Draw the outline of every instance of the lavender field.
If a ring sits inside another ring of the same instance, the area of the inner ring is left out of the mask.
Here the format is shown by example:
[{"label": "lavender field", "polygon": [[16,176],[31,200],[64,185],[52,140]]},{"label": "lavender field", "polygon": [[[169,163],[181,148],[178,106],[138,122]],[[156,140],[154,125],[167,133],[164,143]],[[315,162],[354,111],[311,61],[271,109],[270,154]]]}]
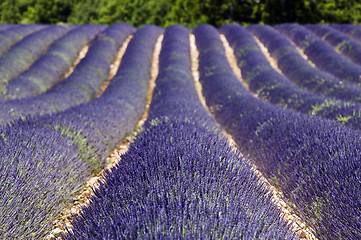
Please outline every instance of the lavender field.
[{"label": "lavender field", "polygon": [[165,29],[152,25],[136,28],[121,22],[110,26],[90,24],[80,25],[0,24],[0,239],[361,239],[361,71],[361,25],[303,25],[293,24],[240,26],[235,24],[224,25],[217,29],[210,25],[201,25],[193,29],[176,24]]}]

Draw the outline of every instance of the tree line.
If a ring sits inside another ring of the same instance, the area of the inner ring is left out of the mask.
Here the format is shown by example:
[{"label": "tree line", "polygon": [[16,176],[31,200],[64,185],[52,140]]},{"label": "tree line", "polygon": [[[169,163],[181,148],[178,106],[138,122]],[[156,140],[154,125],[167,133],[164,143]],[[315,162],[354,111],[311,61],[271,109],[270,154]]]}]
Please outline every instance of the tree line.
[{"label": "tree line", "polygon": [[137,27],[146,24],[153,24],[164,27],[179,23],[189,27],[194,27],[200,24],[208,23],[218,27],[223,24],[236,22],[245,25],[256,23],[263,23],[271,25],[288,22],[296,22],[301,24],[312,23],[361,23],[361,0],[80,0],[76,1],[72,0],[0,0],[0,23],[35,23],[54,24],[58,23],[79,24],[89,23],[106,24],[112,24],[118,22],[124,22]]}]

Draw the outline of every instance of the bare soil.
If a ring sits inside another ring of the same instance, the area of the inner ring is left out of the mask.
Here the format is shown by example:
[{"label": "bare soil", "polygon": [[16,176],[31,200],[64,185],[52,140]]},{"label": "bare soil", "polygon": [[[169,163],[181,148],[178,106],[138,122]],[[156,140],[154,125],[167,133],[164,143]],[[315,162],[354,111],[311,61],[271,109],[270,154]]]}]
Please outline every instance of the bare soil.
[{"label": "bare soil", "polygon": [[68,70],[65,74],[63,78],[64,79],[70,76],[73,72],[75,68],[79,63],[86,55],[89,49],[89,44],[85,45],[79,53],[78,56],[73,64]]},{"label": "bare soil", "polygon": [[102,94],[108,86],[109,86],[110,82],[116,74],[120,65],[121,61],[129,43],[133,36],[134,35],[130,35],[124,42],[117,54],[114,62],[110,65],[110,69],[107,81],[104,82],[97,94],[97,97],[101,96]]}]

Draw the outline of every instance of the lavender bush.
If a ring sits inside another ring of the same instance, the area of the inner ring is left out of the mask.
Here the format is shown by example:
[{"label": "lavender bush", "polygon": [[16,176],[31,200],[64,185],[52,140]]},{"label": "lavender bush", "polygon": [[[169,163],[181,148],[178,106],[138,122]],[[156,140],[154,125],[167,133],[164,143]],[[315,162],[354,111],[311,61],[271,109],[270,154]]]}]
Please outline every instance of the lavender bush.
[{"label": "lavender bush", "polygon": [[351,102],[361,103],[361,89],[354,84],[343,81],[329,73],[323,71],[310,65],[310,63],[301,56],[296,48],[289,39],[270,26],[264,25],[252,25],[246,28],[259,39],[265,46],[273,58],[277,60],[278,67],[287,78],[299,86],[304,88],[314,93],[320,94],[329,97]]},{"label": "lavender bush", "polygon": [[70,201],[73,194],[80,189],[82,182],[86,180],[86,176],[90,174],[90,165],[79,158],[78,153],[79,149],[67,139],[57,132],[31,125],[22,124],[15,129],[1,129],[0,154],[0,203],[1,207],[0,216],[0,237],[3,239],[39,239],[45,235],[45,231],[50,227],[54,219]]},{"label": "lavender bush", "polygon": [[344,33],[356,40],[361,41],[361,26],[357,25],[349,24],[335,24],[333,25],[329,25],[331,26],[339,31],[343,32]]},{"label": "lavender bush", "polygon": [[314,32],[318,36],[331,45],[339,52],[343,55],[347,57],[355,63],[361,65],[361,44],[356,40],[329,26],[323,25],[305,25],[306,28]]},{"label": "lavender bush", "polygon": [[105,29],[106,26],[90,24],[84,25],[74,29],[52,43],[46,53],[36,60],[29,69],[10,81],[4,92],[4,99],[18,99],[32,96],[40,94],[46,91],[63,78],[65,74],[73,64],[82,48],[86,45],[101,31]]},{"label": "lavender bush", "polygon": [[0,31],[9,30],[9,29],[17,26],[16,24],[7,24],[4,23],[0,24]]},{"label": "lavender bush", "polygon": [[225,25],[220,30],[226,37],[230,44],[233,48],[238,65],[242,72],[242,79],[252,92],[253,92],[260,98],[276,105],[296,111],[329,119],[344,125],[351,126],[357,129],[361,128],[361,105],[326,97],[321,95],[317,95],[300,88],[291,82],[283,75],[273,69],[265,57],[249,32],[243,26],[235,25]]},{"label": "lavender bush", "polygon": [[46,25],[32,24],[28,25],[11,25],[11,28],[5,30],[5,29],[0,32],[0,57],[7,51],[15,44],[22,39],[28,35],[34,32],[42,29],[46,27]]},{"label": "lavender bush", "polygon": [[41,115],[54,113],[66,110],[74,106],[94,100],[103,83],[108,79],[110,69],[110,65],[114,62],[117,52],[128,36],[134,32],[135,28],[126,24],[114,24],[103,31],[92,41],[87,54],[78,64],[71,75],[45,93],[24,99],[9,100],[0,104],[0,125],[4,125],[19,119],[27,117],[33,117]]},{"label": "lavender bush", "polygon": [[201,104],[195,90],[190,66],[189,31],[182,26],[176,25],[166,29],[160,57],[160,70],[149,112],[149,117],[142,131],[132,144],[117,166],[107,173],[104,181],[91,200],[91,204],[73,221],[73,230],[64,239],[224,239],[296,239],[295,233],[290,232],[286,222],[280,218],[280,213],[270,199],[270,193],[251,169],[250,165],[237,154],[232,152],[225,139],[220,136],[213,121]]},{"label": "lavender bush", "polygon": [[302,26],[297,24],[282,24],[275,26],[278,31],[284,34],[292,40],[298,47],[302,49],[309,59],[319,68],[325,71],[327,71],[343,80],[352,82],[357,84],[361,84],[361,66],[357,65],[347,58],[339,54],[328,44],[323,41],[313,33],[313,32]]},{"label": "lavender bush", "polygon": [[2,95],[6,86],[11,79],[17,76],[22,72],[29,68],[31,64],[43,54],[48,48],[51,43],[63,35],[73,27],[67,26],[62,26],[49,26],[41,30],[31,34],[22,39],[21,41],[16,44],[8,51],[0,57],[0,91],[1,95]]},{"label": "lavender bush", "polygon": [[361,193],[359,188],[361,176],[359,161],[361,156],[359,149],[361,142],[358,132],[325,120],[292,112],[286,109],[282,109],[253,97],[238,80],[233,73],[224,54],[224,49],[217,30],[207,25],[201,25],[195,29],[196,40],[200,55],[200,79],[207,104],[212,110],[217,120],[234,138],[242,152],[249,155],[260,170],[269,180],[283,192],[289,203],[307,224],[315,230],[314,234],[320,239],[357,239],[361,237],[361,226],[360,222],[361,210]]},{"label": "lavender bush", "polygon": [[[0,238],[16,239],[39,238],[44,237],[54,218],[61,212],[63,208],[72,198],[74,192],[82,187],[82,183],[94,171],[99,171],[109,153],[109,146],[104,143],[117,145],[125,135],[133,130],[129,129],[135,126],[138,117],[144,109],[138,106],[145,105],[146,94],[150,73],[150,67],[154,45],[157,38],[161,31],[158,27],[148,26],[137,31],[127,50],[116,78],[112,86],[113,94],[104,94],[98,99],[86,105],[53,115],[48,115],[31,120],[30,119],[14,123],[13,127],[7,126],[0,128],[1,145],[4,155],[0,164],[0,168],[4,173],[0,180],[2,184],[0,199],[3,214],[7,216],[0,224]],[[101,134],[103,130],[112,131],[116,130],[111,139]],[[130,91],[136,93],[140,91],[144,94],[127,101],[132,95],[126,95]],[[109,109],[120,109],[120,111],[109,111]]]}]

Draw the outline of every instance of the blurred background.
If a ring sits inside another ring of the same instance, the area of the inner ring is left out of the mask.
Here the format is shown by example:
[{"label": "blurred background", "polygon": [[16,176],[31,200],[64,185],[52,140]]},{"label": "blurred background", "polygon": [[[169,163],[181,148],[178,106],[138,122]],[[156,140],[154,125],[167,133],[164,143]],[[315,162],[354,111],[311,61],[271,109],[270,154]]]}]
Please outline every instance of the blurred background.
[{"label": "blurred background", "polygon": [[54,24],[58,23],[81,24],[87,23],[112,24],[118,22],[124,22],[137,27],[146,24],[153,24],[164,27],[174,24],[179,23],[189,27],[194,27],[206,22],[217,27],[225,23],[239,23],[245,25],[256,23],[275,24],[287,22],[295,22],[303,24],[310,23],[361,23],[361,0],[77,0],[0,0],[0,23],[37,23]]}]

